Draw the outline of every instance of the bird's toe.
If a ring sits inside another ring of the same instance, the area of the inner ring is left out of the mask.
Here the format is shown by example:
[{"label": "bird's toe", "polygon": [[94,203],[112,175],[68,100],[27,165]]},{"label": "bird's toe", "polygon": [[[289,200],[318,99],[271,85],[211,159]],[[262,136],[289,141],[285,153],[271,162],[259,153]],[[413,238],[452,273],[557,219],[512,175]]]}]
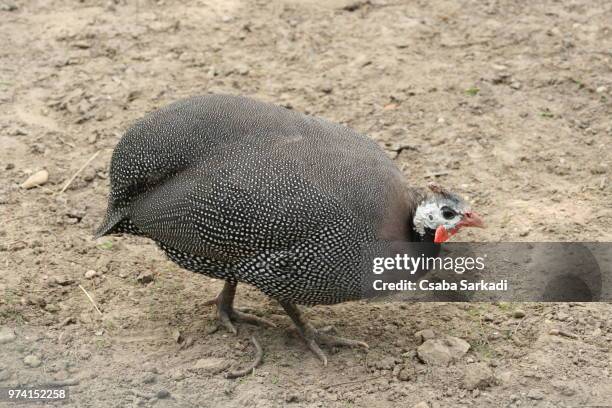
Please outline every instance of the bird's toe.
[{"label": "bird's toe", "polygon": [[332,346],[357,347],[363,348],[365,349],[369,349],[369,345],[365,342],[332,335],[326,334],[319,331],[317,334],[317,340],[322,343]]},{"label": "bird's toe", "polygon": [[257,325],[273,327],[273,328],[277,327],[275,323],[267,319],[259,317],[255,315],[239,311],[234,309],[231,316],[234,321],[239,321],[253,324]]},{"label": "bird's toe", "polygon": [[235,335],[237,334],[237,330],[232,321],[230,317],[230,313],[227,312],[220,309],[218,311],[218,317],[219,321],[227,330]]},{"label": "bird's toe", "polygon": [[322,363],[325,366],[327,366],[327,358],[325,354],[321,349],[314,338],[309,340],[306,340],[306,343],[309,348],[316,356]]}]

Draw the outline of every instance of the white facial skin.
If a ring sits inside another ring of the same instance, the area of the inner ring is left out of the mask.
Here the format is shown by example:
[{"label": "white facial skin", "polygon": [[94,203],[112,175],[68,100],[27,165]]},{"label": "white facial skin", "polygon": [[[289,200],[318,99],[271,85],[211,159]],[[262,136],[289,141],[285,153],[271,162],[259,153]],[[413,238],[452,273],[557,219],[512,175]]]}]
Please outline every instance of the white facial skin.
[{"label": "white facial skin", "polygon": [[425,235],[425,227],[434,231],[440,226],[444,226],[446,230],[452,230],[463,219],[463,214],[468,208],[462,203],[443,197],[432,196],[418,206],[413,219],[414,229],[421,235]]}]

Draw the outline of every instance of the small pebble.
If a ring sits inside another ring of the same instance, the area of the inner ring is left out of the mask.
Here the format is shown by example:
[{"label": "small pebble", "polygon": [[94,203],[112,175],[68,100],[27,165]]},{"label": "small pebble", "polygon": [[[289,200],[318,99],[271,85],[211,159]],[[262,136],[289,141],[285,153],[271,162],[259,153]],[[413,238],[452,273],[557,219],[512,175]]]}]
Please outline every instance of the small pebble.
[{"label": "small pebble", "polygon": [[543,400],[544,398],[544,396],[540,391],[536,390],[532,390],[528,392],[527,397],[528,398],[534,400]]},{"label": "small pebble", "polygon": [[91,48],[91,44],[89,42],[83,41],[78,41],[74,43],[73,42],[73,46],[80,49],[87,49]]},{"label": "small pebble", "polygon": [[333,89],[333,86],[330,84],[325,84],[320,87],[321,92],[328,94],[332,93]]},{"label": "small pebble", "polygon": [[41,170],[31,175],[26,181],[21,184],[21,187],[25,189],[29,189],[46,184],[48,180],[49,176],[48,172],[45,170]]},{"label": "small pebble", "polygon": [[513,317],[516,318],[522,318],[526,316],[526,314],[524,310],[520,309],[516,309],[513,314]]},{"label": "small pebble", "polygon": [[98,273],[94,270],[88,270],[87,272],[86,270],[85,277],[86,279],[90,279],[94,278],[97,274]]},{"label": "small pebble", "polygon": [[137,281],[143,284],[146,284],[154,281],[154,276],[151,272],[147,271],[143,272],[142,271],[138,277],[137,276]]},{"label": "small pebble", "polygon": [[28,355],[23,360],[26,365],[33,368],[39,367],[41,365],[41,361],[40,358],[35,355]]},{"label": "small pebble", "polygon": [[497,380],[492,371],[485,363],[476,363],[468,366],[464,371],[464,376],[462,382],[462,387],[470,391],[478,389],[482,390],[496,384]]},{"label": "small pebble", "polygon": [[248,66],[243,64],[238,64],[235,69],[238,74],[243,75],[247,75],[249,72],[249,68]]},{"label": "small pebble", "polygon": [[428,340],[432,339],[436,337],[435,332],[431,329],[426,329],[418,331],[413,335],[420,344]]},{"label": "small pebble", "polygon": [[294,392],[290,392],[285,395],[285,402],[287,403],[291,403],[298,402],[299,400],[299,396],[298,394]]},{"label": "small pebble", "polygon": [[598,86],[600,87],[596,88],[596,93],[604,93],[608,91],[606,90],[608,90],[606,86]]},{"label": "small pebble", "polygon": [[7,11],[9,12],[17,10],[18,8],[15,4],[11,3],[3,3],[1,4],[0,5],[0,11]]},{"label": "small pebble", "polygon": [[64,275],[54,276],[54,282],[58,285],[63,286],[67,286],[72,284],[73,282],[74,284],[74,280]]},{"label": "small pebble", "polygon": [[450,336],[444,336],[446,337],[427,340],[417,348],[417,355],[419,359],[426,364],[434,366],[448,366],[451,362],[460,360],[469,350],[471,347],[469,343],[462,339]]},{"label": "small pebble", "polygon": [[82,172],[81,176],[83,179],[84,180],[89,182],[93,181],[96,177],[97,174],[95,169],[91,167],[88,168],[87,168]]},{"label": "small pebble", "polygon": [[159,399],[165,399],[170,397],[170,392],[164,389],[162,389],[158,391],[157,390],[156,397]]}]

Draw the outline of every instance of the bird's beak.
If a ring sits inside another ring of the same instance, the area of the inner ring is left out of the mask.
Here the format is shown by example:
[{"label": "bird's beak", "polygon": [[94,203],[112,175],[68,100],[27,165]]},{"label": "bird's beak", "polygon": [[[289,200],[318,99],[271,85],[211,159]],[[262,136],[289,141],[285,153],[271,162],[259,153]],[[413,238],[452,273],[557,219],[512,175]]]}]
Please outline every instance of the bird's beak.
[{"label": "bird's beak", "polygon": [[483,220],[476,212],[468,211],[463,214],[462,220],[457,224],[457,228],[462,227],[471,227],[486,228]]},{"label": "bird's beak", "polygon": [[451,237],[457,233],[461,228],[466,227],[471,227],[486,228],[483,219],[476,213],[471,211],[467,211],[463,216],[462,220],[457,223],[454,228],[448,230],[443,226],[439,226],[436,230],[434,240],[435,243],[442,243],[447,241]]}]

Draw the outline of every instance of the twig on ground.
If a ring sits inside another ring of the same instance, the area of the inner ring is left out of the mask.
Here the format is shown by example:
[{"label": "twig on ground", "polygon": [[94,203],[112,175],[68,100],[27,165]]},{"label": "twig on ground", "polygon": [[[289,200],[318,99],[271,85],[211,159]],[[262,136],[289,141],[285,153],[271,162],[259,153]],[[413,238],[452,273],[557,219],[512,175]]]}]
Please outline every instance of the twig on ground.
[{"label": "twig on ground", "polygon": [[447,175],[450,173],[447,171],[437,171],[439,172],[434,172],[428,173],[423,177],[427,178],[433,178],[441,176]]},{"label": "twig on ground", "polygon": [[579,337],[579,336],[573,333],[562,330],[559,330],[559,335],[570,338],[574,339],[578,339]]},{"label": "twig on ground", "polygon": [[511,334],[510,338],[511,337],[514,336],[517,332],[522,323],[525,319],[525,317],[523,317],[519,322]]},{"label": "twig on ground", "polygon": [[67,378],[69,379],[59,380],[53,380],[46,383],[45,385],[49,387],[57,387],[74,386],[78,385],[80,382],[80,380],[75,378]]}]

